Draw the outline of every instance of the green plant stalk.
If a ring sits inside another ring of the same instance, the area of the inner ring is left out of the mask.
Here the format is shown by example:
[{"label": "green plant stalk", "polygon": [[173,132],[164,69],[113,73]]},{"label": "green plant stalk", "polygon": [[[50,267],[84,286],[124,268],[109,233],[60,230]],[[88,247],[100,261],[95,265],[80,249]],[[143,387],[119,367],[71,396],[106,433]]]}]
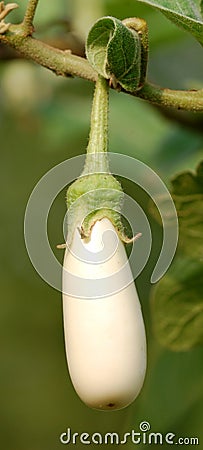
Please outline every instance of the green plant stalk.
[{"label": "green plant stalk", "polygon": [[24,17],[22,27],[23,25],[25,32],[26,30],[27,35],[31,35],[33,31],[33,22],[36,10],[38,3],[39,0],[29,0],[28,3],[26,11]]},{"label": "green plant stalk", "polygon": [[79,227],[82,238],[89,238],[91,233],[92,228],[96,221],[106,217],[110,220],[118,231],[123,235],[121,219],[120,215],[123,198],[123,192],[120,184],[109,171],[108,158],[107,149],[108,151],[108,116],[109,86],[107,80],[99,75],[96,82],[92,106],[90,133],[84,169],[80,177],[68,188],[67,195],[68,221],[68,242],[72,241],[75,229]]},{"label": "green plant stalk", "polygon": [[[11,25],[7,33],[0,35],[0,42],[1,42],[19,51],[23,56],[32,60],[42,66],[64,77],[71,76],[76,76],[94,82],[97,80],[97,73],[91,67],[86,59],[72,54],[69,50],[64,51],[57,49],[29,36],[27,36],[22,24],[20,25]],[[196,111],[203,112],[203,89],[187,91],[166,89],[151,84],[146,82],[142,89],[136,92],[131,93],[124,91],[130,95],[141,98],[157,105],[191,111]]]},{"label": "green plant stalk", "polygon": [[179,110],[196,111],[203,112],[203,89],[197,90],[174,90],[166,88],[162,88],[151,84],[146,82],[142,89],[138,93],[132,94],[137,96],[154,104],[162,106],[167,107],[175,108]]},{"label": "green plant stalk", "polygon": [[109,172],[108,157],[107,158],[108,142],[108,114],[109,92],[109,88],[108,83],[106,79],[99,75],[97,79],[95,88],[91,114],[91,121],[89,141],[88,143],[86,160],[84,169],[83,174],[99,172]]}]

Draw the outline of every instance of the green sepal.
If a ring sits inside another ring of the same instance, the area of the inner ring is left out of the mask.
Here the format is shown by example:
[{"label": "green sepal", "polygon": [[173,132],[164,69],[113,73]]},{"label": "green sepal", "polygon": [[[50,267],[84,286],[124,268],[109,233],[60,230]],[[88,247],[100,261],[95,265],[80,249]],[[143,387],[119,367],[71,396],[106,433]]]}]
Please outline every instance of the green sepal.
[{"label": "green sepal", "polygon": [[[68,209],[73,205],[78,198],[84,196],[82,195],[88,194],[88,198],[85,199],[92,203],[94,200],[95,204],[95,209],[97,209],[107,201],[109,203],[109,207],[113,206],[110,202],[112,201],[111,196],[113,196],[113,192],[111,190],[119,192],[119,200],[118,204],[120,205],[120,199],[123,195],[122,189],[120,184],[118,180],[112,175],[108,173],[92,173],[87,175],[79,177],[68,189],[67,194],[67,205]],[[106,191],[103,196],[101,190],[106,189],[110,190],[110,197],[106,197]],[[100,196],[97,194],[100,193]],[[100,201],[100,203],[97,202]]]},{"label": "green sepal", "polygon": [[101,208],[101,209],[96,210],[91,213],[83,220],[80,231],[81,237],[82,239],[86,239],[90,238],[92,228],[96,222],[103,219],[103,218],[107,218],[111,221],[115,228],[120,238],[121,235],[120,232],[123,231],[123,225],[121,221],[121,217],[120,213],[114,210],[105,208]]},{"label": "green sepal", "polygon": [[79,228],[82,240],[90,237],[92,228],[96,221],[105,217],[109,219],[113,224],[121,240],[128,243],[130,240],[125,234],[123,225],[121,219],[121,211],[124,195],[119,181],[112,175],[108,173],[95,173],[79,177],[68,189],[67,194],[68,222],[68,245],[71,243],[75,229]]},{"label": "green sepal", "polygon": [[120,213],[123,200],[123,192],[120,184],[110,173],[92,173],[78,178],[69,188],[67,192],[68,223],[68,242],[72,240],[74,229],[79,228],[82,237],[89,237],[91,233],[91,229],[96,220],[101,220],[102,216],[102,211],[105,210],[102,217],[106,217],[107,211],[110,216],[110,211]]},{"label": "green sepal", "polygon": [[127,244],[132,242],[139,237],[140,237],[141,233],[131,238],[126,235],[122,221],[120,212],[118,212],[112,209],[103,208],[94,211],[87,216],[83,221],[80,230],[81,238],[83,239],[87,239],[90,237],[92,228],[96,222],[97,221],[104,219],[102,218],[107,218],[111,221],[114,226],[121,241]]}]

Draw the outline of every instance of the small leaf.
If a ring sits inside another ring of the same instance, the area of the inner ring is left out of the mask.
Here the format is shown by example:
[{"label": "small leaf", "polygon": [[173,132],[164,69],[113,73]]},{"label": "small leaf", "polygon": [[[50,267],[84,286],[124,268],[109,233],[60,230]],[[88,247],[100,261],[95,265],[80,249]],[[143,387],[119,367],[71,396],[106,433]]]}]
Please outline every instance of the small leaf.
[{"label": "small leaf", "polygon": [[203,1],[200,6],[200,0],[146,0],[137,0],[143,2],[160,10],[164,15],[178,26],[189,32],[203,45],[203,26],[202,7]]},{"label": "small leaf", "polygon": [[196,173],[189,172],[185,172],[175,177],[172,181],[172,188],[173,186],[172,195],[177,211],[179,223],[179,248],[184,254],[198,259],[203,257],[203,162],[201,162],[197,168]]},{"label": "small leaf", "polygon": [[192,171],[184,172],[176,176],[172,179],[172,194],[175,196],[189,195],[196,194],[203,194],[203,161],[201,161],[198,166],[196,170],[196,173],[190,172]]},{"label": "small leaf", "polygon": [[[198,344],[203,343],[203,231],[203,162],[201,162],[197,168],[196,173],[189,172],[185,172],[176,176],[172,181],[173,188],[172,193],[173,198],[177,210],[179,223],[179,240],[178,253],[168,273],[159,283],[153,292],[152,305],[152,317],[156,335],[161,344],[173,350],[178,351],[187,350]],[[152,206],[152,213],[156,218],[156,213]]]},{"label": "small leaf", "polygon": [[197,168],[197,179],[200,184],[201,182],[202,190],[203,193],[203,161],[201,162],[200,163]]},{"label": "small leaf", "polygon": [[177,258],[167,274],[158,284],[154,291],[152,301],[152,315],[154,330],[157,337],[161,344],[174,351],[185,351],[195,346],[203,343],[203,300],[202,296],[203,290],[203,262],[198,262],[194,260],[188,259]]},{"label": "small leaf", "polygon": [[203,187],[199,181],[196,175],[190,172],[186,172],[184,173],[179,175],[174,179],[172,181],[173,191],[172,191],[174,196],[184,196],[203,193]]},{"label": "small leaf", "polygon": [[125,89],[132,92],[137,90],[139,88],[141,72],[141,48],[139,36],[137,32],[128,28],[119,20],[110,16],[99,19],[93,26],[90,31],[87,39],[86,52],[88,60],[95,70],[106,79],[110,79],[113,84],[119,84]]},{"label": "small leaf", "polygon": [[[188,172],[183,172],[172,179],[172,196],[176,207],[179,225],[179,248],[182,253],[193,258],[198,259],[203,258],[203,162],[201,162],[197,168],[196,173]],[[151,213],[160,224],[160,218],[154,205],[151,201],[149,208]],[[164,208],[164,197],[162,200]]]}]

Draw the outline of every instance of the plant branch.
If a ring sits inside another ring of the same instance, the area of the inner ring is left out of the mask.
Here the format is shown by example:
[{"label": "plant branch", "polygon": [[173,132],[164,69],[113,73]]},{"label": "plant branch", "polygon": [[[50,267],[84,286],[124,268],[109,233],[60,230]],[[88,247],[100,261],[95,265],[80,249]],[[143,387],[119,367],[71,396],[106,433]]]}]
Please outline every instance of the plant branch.
[{"label": "plant branch", "polygon": [[23,24],[22,24],[27,35],[32,34],[33,30],[33,22],[36,10],[38,3],[39,0],[29,0],[23,21]]},{"label": "plant branch", "polygon": [[60,50],[46,44],[45,43],[30,36],[24,36],[23,30],[21,25],[12,25],[8,30],[13,33],[0,35],[0,41],[5,44],[8,45],[21,53],[25,57],[32,60],[38,64],[54,72],[58,75],[65,76],[77,76],[92,81],[96,81],[97,77],[97,73],[90,66],[86,59],[74,55],[68,50]]},{"label": "plant branch", "polygon": [[[90,65],[86,59],[72,54],[70,50],[63,51],[50,46],[39,40],[35,39],[29,35],[25,35],[24,24],[20,25],[11,25],[8,32],[0,35],[0,42],[1,42],[19,51],[23,56],[32,60],[42,66],[54,72],[58,75],[65,76],[76,76],[95,82],[97,79],[97,74]],[[146,82],[143,88],[133,93],[130,93],[122,89],[122,91],[129,94],[140,98],[161,106],[191,111],[196,111],[203,112],[203,90],[195,90],[187,91],[164,89]],[[30,6],[27,22],[27,25],[33,16],[31,13],[31,4],[33,8],[32,11],[36,10],[37,1],[32,0],[28,6]]]},{"label": "plant branch", "polygon": [[161,88],[153,85],[147,82],[142,89],[137,93],[133,94],[152,103],[166,107],[171,107],[175,108],[179,110],[198,111],[203,111],[203,89],[199,90],[173,90],[165,88]]}]

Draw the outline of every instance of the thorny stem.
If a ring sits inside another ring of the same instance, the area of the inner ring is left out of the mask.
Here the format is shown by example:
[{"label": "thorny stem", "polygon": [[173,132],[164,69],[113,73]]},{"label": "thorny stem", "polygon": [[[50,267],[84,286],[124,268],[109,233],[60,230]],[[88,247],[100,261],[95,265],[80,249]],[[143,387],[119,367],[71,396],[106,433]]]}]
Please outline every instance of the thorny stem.
[{"label": "thorny stem", "polygon": [[27,36],[28,35],[32,34],[33,30],[33,22],[36,10],[38,3],[39,0],[29,0],[28,3],[26,11],[24,16],[23,23],[23,27],[26,32]]},{"label": "thorny stem", "polygon": [[[77,76],[95,82],[97,79],[97,74],[92,68],[86,59],[71,54],[69,50],[62,51],[46,44],[25,34],[25,22],[27,27],[32,22],[34,13],[39,0],[31,0],[28,5],[26,20],[20,25],[11,25],[8,32],[4,34],[0,34],[0,42],[4,43],[20,52],[23,56],[32,60],[46,68],[53,71],[58,75],[65,76]],[[170,107],[183,110],[203,112],[203,89],[197,90],[186,91],[166,89],[158,87],[146,82],[142,89],[133,93],[125,92],[129,94],[143,99],[160,106]]]}]

